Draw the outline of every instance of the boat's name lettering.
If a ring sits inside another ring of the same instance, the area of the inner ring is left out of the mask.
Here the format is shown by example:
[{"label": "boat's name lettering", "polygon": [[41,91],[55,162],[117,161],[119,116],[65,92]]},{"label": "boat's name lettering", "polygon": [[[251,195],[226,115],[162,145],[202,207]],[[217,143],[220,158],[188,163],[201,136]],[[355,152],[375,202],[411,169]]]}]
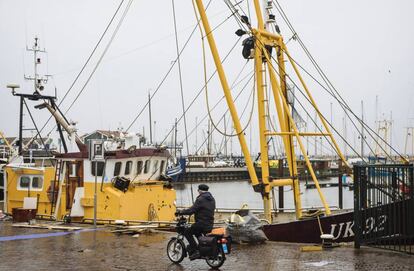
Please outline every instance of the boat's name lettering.
[{"label": "boat's name lettering", "polygon": [[[334,239],[335,240],[339,238],[346,238],[355,236],[353,226],[354,228],[354,221],[346,221],[348,222],[343,222],[339,223],[331,224],[331,230],[330,234],[333,235]],[[384,224],[385,224],[387,220],[387,216],[386,215],[382,215],[377,218],[373,217],[368,217],[365,222],[365,228],[361,230],[363,230],[363,234],[368,234],[372,232],[376,232],[383,231],[384,229]]]}]

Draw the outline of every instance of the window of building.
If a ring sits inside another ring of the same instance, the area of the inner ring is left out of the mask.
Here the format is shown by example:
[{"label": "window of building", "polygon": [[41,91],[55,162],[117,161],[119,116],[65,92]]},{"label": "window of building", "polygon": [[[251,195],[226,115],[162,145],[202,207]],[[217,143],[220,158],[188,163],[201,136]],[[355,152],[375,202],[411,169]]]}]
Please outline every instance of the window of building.
[{"label": "window of building", "polygon": [[163,174],[165,169],[164,170],[165,165],[165,161],[163,160],[161,161],[160,170],[160,174]]},{"label": "window of building", "polygon": [[119,176],[121,171],[122,163],[123,162],[116,162],[114,168],[114,176]]},{"label": "window of building", "polygon": [[129,175],[131,171],[132,165],[132,161],[128,161],[126,162],[125,171],[125,175]]},{"label": "window of building", "polygon": [[[91,162],[91,172],[92,176],[99,176],[103,176],[103,174],[105,163],[103,162]],[[97,163],[97,175],[95,173],[95,163]]]},{"label": "window of building", "polygon": [[143,161],[138,161],[137,164],[137,175],[141,174],[143,167]]},{"label": "window of building", "polygon": [[145,162],[144,169],[144,174],[147,174],[149,171],[151,163],[150,164],[151,161],[150,160],[146,160]]}]

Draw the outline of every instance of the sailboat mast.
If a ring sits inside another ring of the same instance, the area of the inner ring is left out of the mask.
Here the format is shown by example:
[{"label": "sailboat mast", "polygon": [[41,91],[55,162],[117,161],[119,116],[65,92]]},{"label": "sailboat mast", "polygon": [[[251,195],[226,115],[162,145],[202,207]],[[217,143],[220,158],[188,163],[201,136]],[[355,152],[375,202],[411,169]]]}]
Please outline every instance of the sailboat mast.
[{"label": "sailboat mast", "polygon": [[152,144],[153,143],[152,138],[152,121],[151,104],[151,96],[149,91],[148,95],[148,99],[149,115],[149,126],[150,140],[150,144]]},{"label": "sailboat mast", "polygon": [[361,156],[363,160],[364,158],[364,110],[363,101],[361,101]]},{"label": "sailboat mast", "polygon": [[174,130],[175,128],[174,137],[174,156],[176,159],[177,155],[177,132],[178,134],[177,125],[177,119],[175,119],[175,123]]},{"label": "sailboat mast", "polygon": [[[227,157],[227,143],[228,141],[226,137],[224,137],[224,155],[226,159]],[[225,135],[227,133],[226,120],[225,116],[226,116],[224,113],[223,118],[224,127],[224,131]]]}]

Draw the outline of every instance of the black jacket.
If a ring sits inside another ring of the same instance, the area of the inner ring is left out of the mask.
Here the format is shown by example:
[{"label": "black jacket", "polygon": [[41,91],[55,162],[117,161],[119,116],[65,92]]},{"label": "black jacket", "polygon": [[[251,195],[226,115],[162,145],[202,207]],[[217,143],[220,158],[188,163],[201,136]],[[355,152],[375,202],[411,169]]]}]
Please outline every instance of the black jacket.
[{"label": "black jacket", "polygon": [[181,211],[180,213],[184,215],[190,215],[195,214],[195,222],[202,227],[207,230],[211,230],[213,228],[214,220],[215,200],[210,192],[204,192],[197,197],[195,202],[192,207]]}]

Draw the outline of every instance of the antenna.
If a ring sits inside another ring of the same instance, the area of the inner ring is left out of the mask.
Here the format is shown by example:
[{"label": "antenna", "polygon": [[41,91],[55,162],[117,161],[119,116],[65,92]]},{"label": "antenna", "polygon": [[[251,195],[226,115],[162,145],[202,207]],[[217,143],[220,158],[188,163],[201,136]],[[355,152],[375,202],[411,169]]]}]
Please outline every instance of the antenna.
[{"label": "antenna", "polygon": [[30,48],[26,46],[26,51],[30,51],[33,52],[34,60],[34,76],[28,76],[24,75],[24,78],[29,81],[33,81],[34,87],[34,93],[32,94],[39,94],[39,91],[43,91],[44,89],[43,83],[44,84],[46,84],[50,75],[40,76],[39,77],[38,71],[38,67],[42,62],[41,58],[38,55],[38,53],[46,53],[45,49],[40,49],[39,43],[38,42],[39,40],[37,36],[34,39],[34,43],[32,47],[33,48]]}]

